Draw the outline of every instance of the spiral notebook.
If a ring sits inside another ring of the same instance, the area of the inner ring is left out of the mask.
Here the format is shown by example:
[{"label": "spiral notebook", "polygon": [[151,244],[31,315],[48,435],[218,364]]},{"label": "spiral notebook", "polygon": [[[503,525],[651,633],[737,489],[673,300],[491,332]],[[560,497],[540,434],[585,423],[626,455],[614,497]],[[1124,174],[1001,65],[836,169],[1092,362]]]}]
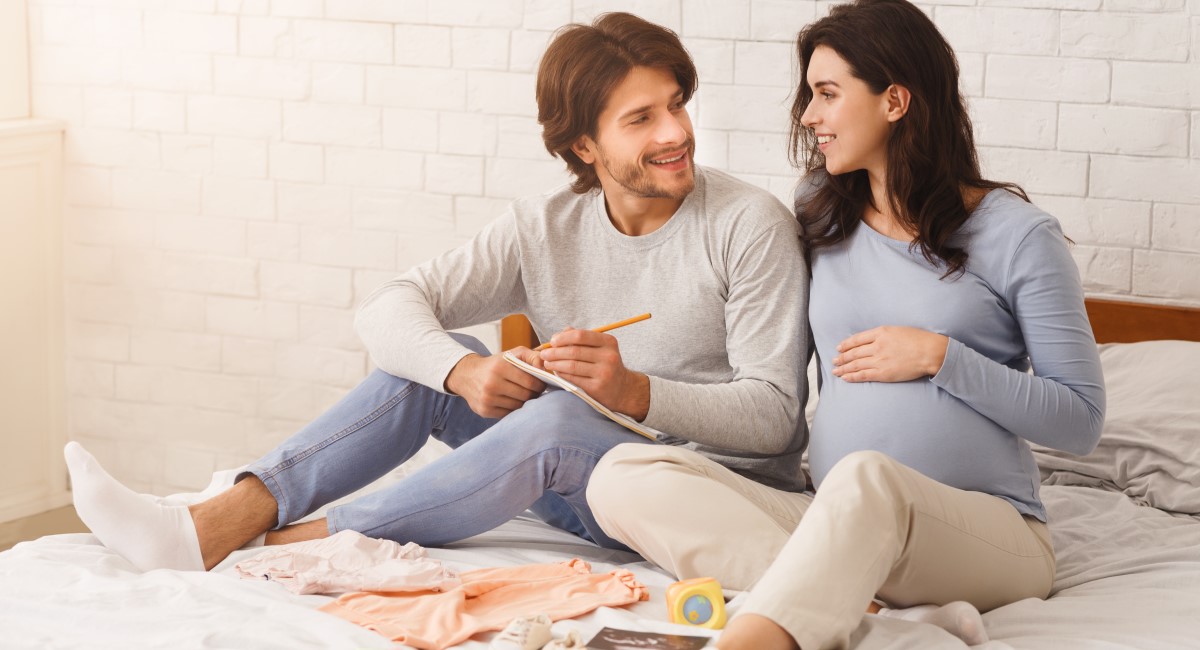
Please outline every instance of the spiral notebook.
[{"label": "spiral notebook", "polygon": [[651,440],[657,440],[659,432],[652,428],[642,425],[635,420],[623,414],[612,411],[597,401],[576,385],[548,371],[536,367],[518,358],[510,352],[505,352],[503,356],[504,360],[547,383],[561,388],[575,395],[584,401],[597,411],[617,423]]}]

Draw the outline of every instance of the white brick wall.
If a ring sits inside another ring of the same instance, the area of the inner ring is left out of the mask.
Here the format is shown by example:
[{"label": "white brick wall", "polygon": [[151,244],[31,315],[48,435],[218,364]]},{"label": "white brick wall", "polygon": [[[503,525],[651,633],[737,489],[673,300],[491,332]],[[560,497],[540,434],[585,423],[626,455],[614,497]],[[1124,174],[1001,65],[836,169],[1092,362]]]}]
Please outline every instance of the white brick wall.
[{"label": "white brick wall", "polygon": [[[827,0],[393,0],[222,0],[161,2],[29,0],[33,114],[68,121],[65,244],[71,436],[88,443],[114,472],[140,489],[162,492],[201,487],[212,469],[250,460],[330,406],[367,373],[370,361],[353,333],[353,307],[381,282],[478,232],[514,197],[541,192],[568,179],[562,164],[545,153],[534,118],[533,88],[537,59],[557,27],[611,10],[630,10],[679,31],[698,64],[702,86],[692,105],[700,162],[731,171],[787,200],[796,178],[784,155],[796,31],[829,8]],[[918,3],[955,44],[985,169],[996,179],[1017,181],[1063,223],[1090,294],[1200,305],[1200,0],[926,0]],[[494,326],[471,330],[495,345]]]}]

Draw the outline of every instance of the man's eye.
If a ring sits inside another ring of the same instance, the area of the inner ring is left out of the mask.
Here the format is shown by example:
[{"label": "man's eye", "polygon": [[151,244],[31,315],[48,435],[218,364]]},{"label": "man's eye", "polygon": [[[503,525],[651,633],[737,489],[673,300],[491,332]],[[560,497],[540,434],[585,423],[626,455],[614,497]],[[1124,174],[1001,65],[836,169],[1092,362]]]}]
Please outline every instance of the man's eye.
[{"label": "man's eye", "polygon": [[646,122],[648,119],[648,117],[644,115],[639,117],[638,117],[631,121],[630,124],[640,124]]}]

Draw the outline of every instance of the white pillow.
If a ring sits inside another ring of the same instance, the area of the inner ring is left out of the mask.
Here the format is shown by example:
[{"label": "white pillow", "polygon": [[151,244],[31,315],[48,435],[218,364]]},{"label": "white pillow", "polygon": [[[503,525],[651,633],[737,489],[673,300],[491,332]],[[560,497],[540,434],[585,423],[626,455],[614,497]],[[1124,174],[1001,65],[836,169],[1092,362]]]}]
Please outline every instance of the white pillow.
[{"label": "white pillow", "polygon": [[1174,513],[1200,514],[1200,343],[1180,341],[1152,341],[1130,344],[1109,344],[1100,346],[1100,357],[1106,384],[1107,416],[1097,450],[1085,457],[1077,457],[1058,451],[1035,446],[1034,450],[1045,484],[1085,485],[1121,491],[1138,502]]}]

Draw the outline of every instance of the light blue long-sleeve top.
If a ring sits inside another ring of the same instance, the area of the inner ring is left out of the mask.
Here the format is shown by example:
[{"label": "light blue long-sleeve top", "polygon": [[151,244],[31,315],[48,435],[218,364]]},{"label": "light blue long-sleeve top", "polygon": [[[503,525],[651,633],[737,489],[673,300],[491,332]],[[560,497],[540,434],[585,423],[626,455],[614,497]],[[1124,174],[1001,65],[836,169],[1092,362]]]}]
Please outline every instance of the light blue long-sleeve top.
[{"label": "light blue long-sleeve top", "polygon": [[[946,268],[932,266],[916,248],[878,233],[862,222],[844,242],[812,251],[810,321],[818,359],[821,392],[810,440],[810,465],[817,487],[838,459],[857,450],[877,450],[939,482],[961,489],[989,493],[1011,502],[1021,513],[1046,521],[1046,511],[1039,498],[1039,474],[1028,441],[1080,455],[1089,453],[1098,442],[1105,411],[1105,393],[1097,349],[1084,306],[1079,274],[1057,220],[1006,190],[990,191],[951,241],[969,253],[964,274],[942,278]],[[944,363],[937,375],[900,383],[849,383],[830,374],[837,345],[850,335],[882,325],[909,326],[943,334],[950,339]],[[808,178],[797,192],[797,210],[804,210],[804,196],[819,178]]]}]

